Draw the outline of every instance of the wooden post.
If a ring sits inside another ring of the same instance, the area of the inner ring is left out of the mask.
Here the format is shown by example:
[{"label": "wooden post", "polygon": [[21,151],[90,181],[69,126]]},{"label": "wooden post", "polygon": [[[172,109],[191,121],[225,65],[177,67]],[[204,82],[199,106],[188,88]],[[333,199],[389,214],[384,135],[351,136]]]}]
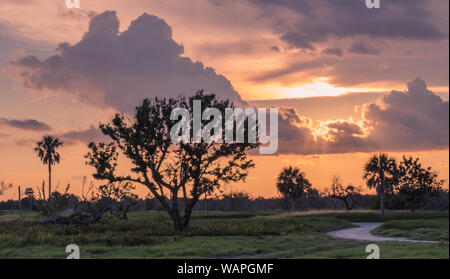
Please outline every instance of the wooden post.
[{"label": "wooden post", "polygon": [[22,209],[21,194],[21,189],[19,184],[18,189],[18,196],[19,208],[20,218],[23,219]]}]

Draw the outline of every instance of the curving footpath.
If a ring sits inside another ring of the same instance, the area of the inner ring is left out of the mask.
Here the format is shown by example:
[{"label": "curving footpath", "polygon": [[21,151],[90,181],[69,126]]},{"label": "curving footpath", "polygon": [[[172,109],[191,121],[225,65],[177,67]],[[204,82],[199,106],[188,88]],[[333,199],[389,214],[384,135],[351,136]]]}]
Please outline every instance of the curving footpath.
[{"label": "curving footpath", "polygon": [[388,241],[410,242],[425,243],[437,243],[437,241],[414,240],[403,237],[386,237],[373,235],[371,232],[374,229],[382,225],[384,223],[351,223],[353,224],[358,226],[358,227],[329,232],[326,234],[334,238],[349,239],[354,240],[375,242]]}]

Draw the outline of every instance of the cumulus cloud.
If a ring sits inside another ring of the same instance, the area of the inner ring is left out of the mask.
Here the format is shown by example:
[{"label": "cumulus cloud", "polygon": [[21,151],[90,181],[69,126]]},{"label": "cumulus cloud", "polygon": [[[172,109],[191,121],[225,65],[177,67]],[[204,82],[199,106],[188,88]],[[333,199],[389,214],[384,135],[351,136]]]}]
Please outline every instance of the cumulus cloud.
[{"label": "cumulus cloud", "polygon": [[439,149],[449,149],[449,102],[444,101],[428,89],[426,84],[421,78],[408,83],[408,89],[404,92],[394,91],[380,98],[377,102],[365,104],[362,114],[362,120],[357,122],[351,119],[322,122],[320,128],[314,128],[310,125],[299,126],[301,118],[294,109],[283,109],[280,115],[280,126],[279,153],[308,154],[342,153],[357,152],[390,151],[413,151]]},{"label": "cumulus cloud", "polygon": [[316,121],[329,121],[336,120],[337,116],[344,119],[352,118],[358,121],[361,120],[362,115],[357,110],[356,112],[355,107],[362,107],[363,104],[368,103],[372,103],[385,94],[381,93],[372,93],[352,93],[335,96],[323,96],[291,99],[265,100],[252,101],[251,104],[263,107],[274,106],[295,108],[298,113],[302,115],[315,120]]},{"label": "cumulus cloud", "polygon": [[363,129],[358,125],[357,124],[344,121],[334,121],[326,124],[327,127],[333,131],[333,133],[342,133],[350,135],[362,135],[363,133]]},{"label": "cumulus cloud", "polygon": [[384,97],[377,103],[366,105],[364,111],[364,118],[372,130],[369,136],[380,146],[398,150],[410,150],[441,149],[449,147],[449,102],[444,101],[428,89],[426,83],[421,79],[416,79],[408,84],[408,90],[404,92],[394,91]]},{"label": "cumulus cloud", "polygon": [[[363,136],[363,128],[355,123],[340,120],[340,121],[324,123],[320,129],[304,126],[300,127],[294,126],[292,120],[281,114],[279,129],[279,145],[278,154],[299,154],[303,155],[322,154],[332,154],[358,152],[368,152],[376,149],[374,144],[370,138]],[[288,132],[296,136],[283,136],[281,135]]]},{"label": "cumulus cloud", "polygon": [[126,30],[119,32],[119,21],[115,11],[107,11],[92,18],[88,30],[80,41],[72,46],[67,43],[60,44],[58,48],[59,54],[51,56],[43,60],[31,55],[19,56],[10,62],[11,68],[22,80],[24,86],[35,89],[42,90],[64,91],[84,102],[97,106],[112,107],[121,111],[129,111],[145,97],[189,95],[200,89],[215,93],[224,98],[230,99],[238,103],[243,101],[224,76],[217,74],[213,68],[206,67],[200,62],[194,62],[189,58],[183,56],[184,46],[173,40],[171,27],[163,20],[153,15],[144,14],[134,20]]},{"label": "cumulus cloud", "polygon": [[19,129],[33,131],[50,131],[51,127],[45,123],[38,121],[39,120],[29,119],[22,120],[12,119],[0,118],[0,127],[2,126],[6,126]]}]

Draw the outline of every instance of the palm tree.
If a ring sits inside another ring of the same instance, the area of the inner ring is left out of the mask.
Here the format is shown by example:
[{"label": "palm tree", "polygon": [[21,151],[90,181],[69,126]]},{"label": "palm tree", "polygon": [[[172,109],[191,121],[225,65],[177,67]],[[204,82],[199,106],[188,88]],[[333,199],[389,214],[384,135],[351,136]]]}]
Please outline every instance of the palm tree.
[{"label": "palm tree", "polygon": [[385,194],[392,191],[393,187],[397,182],[398,175],[398,171],[397,164],[394,158],[388,156],[387,154],[382,153],[377,155],[373,155],[365,165],[364,168],[364,173],[363,177],[366,181],[366,185],[371,189],[375,188],[377,192],[380,196],[380,205],[381,215],[384,216],[385,206]]},{"label": "palm tree", "polygon": [[[48,198],[50,201],[51,195],[51,166],[55,164],[60,162],[60,155],[57,151],[57,148],[61,147],[64,143],[59,139],[49,135],[45,136],[39,141],[34,149],[44,165],[48,165],[49,177],[49,185]],[[44,198],[45,200],[45,195]]]},{"label": "palm tree", "polygon": [[277,188],[280,193],[286,198],[291,200],[291,210],[294,211],[295,209],[295,200],[302,197],[306,191],[311,187],[311,183],[305,178],[305,174],[298,169],[291,166],[283,169],[279,175],[277,181]]}]

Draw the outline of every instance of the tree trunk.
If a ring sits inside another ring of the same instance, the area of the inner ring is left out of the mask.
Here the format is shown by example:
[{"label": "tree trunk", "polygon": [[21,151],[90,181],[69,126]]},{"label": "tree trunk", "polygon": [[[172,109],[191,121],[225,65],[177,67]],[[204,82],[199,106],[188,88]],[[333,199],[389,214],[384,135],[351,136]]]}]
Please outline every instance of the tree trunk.
[{"label": "tree trunk", "polygon": [[351,207],[348,201],[344,198],[344,199],[341,200],[344,202],[344,203],[348,212],[349,211],[351,210]]},{"label": "tree trunk", "polygon": [[190,218],[192,213],[192,209],[191,207],[187,207],[185,210],[185,216],[183,218],[183,229],[187,227],[189,224]]},{"label": "tree trunk", "polygon": [[171,217],[172,218],[175,231],[181,231],[184,229],[184,225],[180,215],[177,209],[178,208],[171,208],[170,214],[169,214]]},{"label": "tree trunk", "polygon": [[380,193],[380,207],[381,215],[384,216],[385,212],[385,196],[384,189],[382,189]]},{"label": "tree trunk", "polygon": [[48,199],[50,202],[51,196],[51,192],[52,194],[51,189],[51,163],[49,162],[48,166],[49,176],[49,180],[48,178],[49,184]]},{"label": "tree trunk", "polygon": [[177,231],[181,231],[184,229],[183,222],[183,221],[178,210],[178,204],[177,193],[171,191],[170,194],[170,210],[169,214],[173,220],[174,228]]},{"label": "tree trunk", "polygon": [[291,204],[291,210],[292,212],[295,211],[295,199],[292,199]]},{"label": "tree trunk", "polygon": [[21,193],[21,189],[19,185],[18,188],[18,194],[19,210],[20,218],[23,219],[22,208]]}]

